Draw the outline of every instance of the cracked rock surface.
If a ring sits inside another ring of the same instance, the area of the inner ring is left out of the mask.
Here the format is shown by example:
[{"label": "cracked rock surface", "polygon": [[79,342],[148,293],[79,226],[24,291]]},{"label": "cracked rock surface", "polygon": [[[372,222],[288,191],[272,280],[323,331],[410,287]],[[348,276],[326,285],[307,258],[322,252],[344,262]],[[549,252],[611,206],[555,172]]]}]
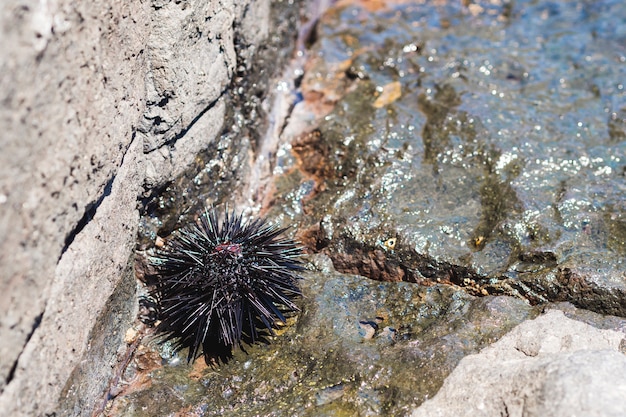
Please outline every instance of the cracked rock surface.
[{"label": "cracked rock surface", "polygon": [[[239,416],[402,415],[565,415],[578,409],[594,416],[623,414],[626,298],[624,176],[626,171],[624,7],[616,0],[589,3],[529,1],[428,2],[343,0],[310,2],[312,8],[329,9],[297,31],[298,10],[285,0],[278,16],[269,2],[191,1],[103,5],[63,2],[2,4],[1,117],[6,143],[0,166],[0,205],[3,209],[0,294],[0,416],[103,413],[110,416],[199,415]],[[260,212],[284,226],[307,247],[308,270],[302,283],[301,310],[267,342],[241,348],[230,362],[218,367],[182,363],[169,344],[159,345],[135,319],[137,292],[131,267],[141,279],[146,255],[206,205],[229,203],[247,214]],[[267,81],[293,56],[293,60],[277,84]],[[297,37],[298,51],[294,55],[288,45]]]},{"label": "cracked rock surface", "polygon": [[[268,345],[245,346],[231,362],[213,371],[198,363],[185,368],[169,350],[146,341],[127,374],[134,382],[113,402],[111,414],[145,415],[177,412],[225,416],[411,415],[454,414],[469,401],[465,415],[521,415],[565,415],[577,406],[593,415],[620,415],[622,394],[626,297],[624,175],[626,164],[623,24],[626,10],[619,1],[607,0],[598,3],[525,1],[433,2],[347,0],[333,3],[299,45],[306,49],[293,86],[292,107],[280,129],[281,142],[271,164],[275,177],[262,206],[273,221],[297,226],[294,232],[307,248],[312,269],[303,282],[302,313]],[[519,344],[498,356],[493,353],[500,337],[513,337]],[[599,388],[583,399],[585,380],[598,381]],[[282,88],[294,79],[287,76],[278,83]],[[230,201],[224,195],[201,200]],[[473,381],[472,372],[489,382]],[[208,166],[221,166],[218,156]]]},{"label": "cracked rock surface", "polygon": [[[0,118],[3,150],[0,154],[0,324],[0,416],[89,415],[99,408],[118,362],[125,352],[124,334],[136,315],[136,286],[133,269],[141,199],[155,192],[183,173],[202,150],[217,146],[226,115],[226,92],[236,74],[249,71],[250,59],[270,33],[270,1],[225,1],[75,2],[63,0],[48,2],[8,0],[0,5]],[[249,162],[244,158],[231,168],[236,172]],[[249,145],[235,143],[236,148],[248,149]]]}]

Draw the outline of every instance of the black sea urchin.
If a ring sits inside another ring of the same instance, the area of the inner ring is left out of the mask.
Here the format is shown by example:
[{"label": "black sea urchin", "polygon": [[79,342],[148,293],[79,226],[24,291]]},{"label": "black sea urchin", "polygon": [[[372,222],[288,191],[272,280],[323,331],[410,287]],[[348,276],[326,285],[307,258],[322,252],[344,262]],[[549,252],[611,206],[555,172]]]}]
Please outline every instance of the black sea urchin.
[{"label": "black sea urchin", "polygon": [[293,299],[301,294],[297,284],[298,274],[303,268],[299,259],[302,250],[295,241],[281,235],[286,229],[270,225],[263,219],[243,222],[241,215],[226,211],[221,222],[215,209],[204,212],[194,224],[181,229],[153,259],[158,275],[157,282],[150,295],[157,301],[159,321],[156,331],[164,335],[166,340],[174,340],[175,350],[189,348],[188,361],[192,361],[203,354],[208,364],[214,358],[224,359],[231,355],[233,346],[240,346],[242,341],[253,342],[259,339],[259,329],[265,328],[272,332],[280,322],[285,322],[284,312],[298,311]]}]

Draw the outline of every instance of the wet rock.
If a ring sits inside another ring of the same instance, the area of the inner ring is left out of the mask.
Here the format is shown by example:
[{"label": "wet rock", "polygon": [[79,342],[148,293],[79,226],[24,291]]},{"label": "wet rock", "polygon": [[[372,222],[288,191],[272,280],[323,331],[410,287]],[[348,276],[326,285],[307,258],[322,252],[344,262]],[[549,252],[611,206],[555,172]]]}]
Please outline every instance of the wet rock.
[{"label": "wet rock", "polygon": [[625,341],[626,333],[610,330],[601,330],[586,324],[566,318],[562,311],[552,310],[536,319],[524,322],[495,343],[477,354],[465,357],[444,383],[438,394],[413,412],[413,417],[430,416],[497,416],[508,415],[543,416],[622,416],[626,414],[626,405],[623,400],[626,390],[626,356],[619,350]]},{"label": "wet rock", "polygon": [[[265,344],[247,346],[229,362],[213,369],[184,365],[164,347],[143,347],[163,352],[163,365],[147,369],[131,364],[128,376],[137,375],[138,384],[120,394],[108,411],[113,415],[160,415],[178,412],[226,416],[408,415],[439,391],[444,381],[464,358],[486,348],[518,324],[536,316],[542,307],[533,304],[568,301],[597,312],[626,315],[623,213],[625,143],[621,141],[624,62],[619,26],[625,11],[617,1],[606,0],[592,12],[588,5],[535,2],[429,2],[423,3],[341,1],[323,16],[305,42],[311,45],[297,101],[286,126],[282,126],[283,139],[294,139],[277,153],[275,191],[263,201],[271,201],[270,218],[295,220],[314,267],[303,281],[302,311]],[[516,392],[530,393],[533,410],[548,412],[581,391],[570,390],[579,378],[589,376],[585,361],[598,365],[600,376],[618,384],[600,396],[608,400],[620,394],[621,381],[603,361],[621,370],[618,336],[624,322],[560,303],[556,306],[578,320],[612,331],[606,333],[553,312],[546,315],[557,328],[544,324],[538,337],[522,334],[500,357],[497,344],[483,375],[497,384],[497,367],[528,361],[529,372],[514,389],[475,405],[499,411],[502,397],[516,408]],[[225,144],[192,181],[223,186],[231,163],[246,153]],[[192,188],[179,185],[171,200],[162,197],[158,203],[173,211],[220,198],[201,192],[197,200],[184,194]],[[556,400],[550,404],[532,390],[541,383]],[[605,342],[608,350],[582,352],[576,346]],[[449,391],[461,391],[469,381],[451,379]],[[511,368],[507,382],[516,383],[517,368]],[[151,372],[151,387],[144,385],[144,372]],[[232,126],[250,134],[244,122]],[[176,224],[168,223],[160,230],[171,230]]]},{"label": "wet rock", "polygon": [[[450,282],[467,287],[472,294],[511,294],[532,302],[567,301],[597,312],[626,316],[625,207],[623,203],[626,142],[622,140],[625,67],[618,22],[626,16],[618,1],[606,0],[591,14],[586,6],[530,2],[461,4],[452,2],[419,4],[389,2],[372,9],[357,1],[342,2],[321,18],[301,86],[304,100],[296,105],[295,114],[309,114],[309,132],[293,138],[297,164],[306,175],[292,174],[294,180],[307,185],[308,195],[281,188],[276,201],[283,207],[297,207],[304,228],[303,239],[311,249],[329,254],[338,270],[382,280],[423,283]],[[393,249],[384,244],[393,238]]]},{"label": "wet rock", "polygon": [[[238,351],[232,361],[215,369],[198,368],[181,365],[167,365],[152,372],[152,387],[120,395],[112,406],[116,415],[164,415],[186,407],[206,409],[205,415],[269,415],[273,416],[322,415],[346,412],[373,416],[407,414],[425,399],[433,396],[445,378],[465,355],[474,353],[496,340],[513,327],[536,314],[536,309],[516,298],[503,296],[476,298],[457,288],[446,285],[426,287],[400,282],[381,283],[358,276],[340,274],[334,271],[327,257],[315,257],[316,271],[309,273],[303,281],[302,313],[299,317],[289,319],[290,326],[279,335],[267,339],[272,343],[244,347],[247,353]],[[175,386],[182,386],[175,393],[170,388]]]}]

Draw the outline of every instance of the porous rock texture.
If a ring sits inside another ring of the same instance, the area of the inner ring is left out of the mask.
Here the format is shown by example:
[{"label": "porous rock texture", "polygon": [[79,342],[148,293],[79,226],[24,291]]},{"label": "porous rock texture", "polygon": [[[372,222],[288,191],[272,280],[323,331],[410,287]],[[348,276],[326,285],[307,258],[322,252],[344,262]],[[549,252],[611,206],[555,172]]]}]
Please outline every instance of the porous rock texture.
[{"label": "porous rock texture", "polygon": [[626,415],[626,356],[623,351],[626,344],[625,333],[613,330],[596,328],[585,323],[567,318],[561,310],[551,310],[536,319],[522,323],[498,341],[477,354],[465,357],[445,381],[442,387],[436,395],[414,411],[413,417],[470,416],[474,417],[519,416],[530,417],[553,416],[617,417]]},{"label": "porous rock texture", "polygon": [[224,97],[238,61],[235,49],[236,36],[245,55],[269,33],[270,1],[205,0],[128,2],[5,0],[0,6],[0,129],[2,133],[0,159],[0,399],[0,416],[90,415],[101,400],[123,346],[124,332],[135,315],[135,283],[131,268],[138,221],[138,198],[181,172],[220,132],[225,111]]}]

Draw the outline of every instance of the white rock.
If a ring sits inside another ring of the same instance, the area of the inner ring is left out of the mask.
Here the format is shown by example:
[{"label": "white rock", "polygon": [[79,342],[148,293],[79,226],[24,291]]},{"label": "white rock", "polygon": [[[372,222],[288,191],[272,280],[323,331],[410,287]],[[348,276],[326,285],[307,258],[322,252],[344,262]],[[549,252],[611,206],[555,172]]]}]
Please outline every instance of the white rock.
[{"label": "white rock", "polygon": [[601,330],[581,322],[569,319],[561,311],[552,310],[536,319],[522,323],[497,342],[477,354],[465,357],[445,381],[437,395],[424,403],[412,413],[413,417],[443,417],[447,416],[496,417],[593,417],[626,416],[626,356],[619,351],[625,337],[623,333],[611,330]]}]

